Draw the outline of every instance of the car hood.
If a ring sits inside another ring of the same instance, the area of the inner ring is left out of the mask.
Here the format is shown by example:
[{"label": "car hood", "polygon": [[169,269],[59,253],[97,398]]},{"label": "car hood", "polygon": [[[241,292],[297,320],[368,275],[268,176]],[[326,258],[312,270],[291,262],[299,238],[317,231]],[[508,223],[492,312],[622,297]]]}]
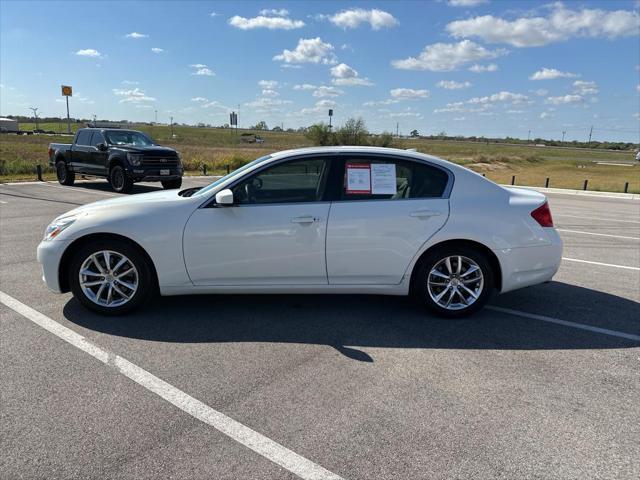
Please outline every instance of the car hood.
[{"label": "car hood", "polygon": [[173,205],[181,201],[186,201],[187,199],[178,195],[179,190],[176,189],[172,190],[164,190],[153,192],[118,197],[95,202],[84,205],[63,214],[59,218],[82,214],[87,214],[108,209],[112,214],[114,210],[121,211],[123,215],[133,211],[148,210],[150,213],[156,209],[161,210],[169,205]]},{"label": "car hood", "polygon": [[175,156],[178,154],[174,149],[157,145],[151,146],[144,146],[122,145],[112,145],[111,148],[133,153],[141,153],[147,155],[154,156]]}]

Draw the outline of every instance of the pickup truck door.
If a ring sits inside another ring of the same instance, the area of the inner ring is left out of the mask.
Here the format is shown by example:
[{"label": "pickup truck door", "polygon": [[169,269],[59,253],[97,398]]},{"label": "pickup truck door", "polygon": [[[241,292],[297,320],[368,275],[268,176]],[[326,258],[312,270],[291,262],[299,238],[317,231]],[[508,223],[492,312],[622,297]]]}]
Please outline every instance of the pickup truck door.
[{"label": "pickup truck door", "polygon": [[101,131],[94,131],[90,143],[90,147],[87,151],[87,163],[92,172],[97,174],[106,175],[108,172],[107,167],[108,151],[100,151],[98,148],[98,144],[105,144],[105,139]]}]

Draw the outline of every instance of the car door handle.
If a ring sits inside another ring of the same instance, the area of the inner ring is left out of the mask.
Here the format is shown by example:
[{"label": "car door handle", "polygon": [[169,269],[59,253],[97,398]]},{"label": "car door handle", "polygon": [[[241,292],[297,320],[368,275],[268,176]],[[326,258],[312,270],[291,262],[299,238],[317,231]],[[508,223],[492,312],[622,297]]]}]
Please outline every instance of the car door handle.
[{"label": "car door handle", "polygon": [[425,209],[426,210],[418,210],[410,213],[410,216],[413,217],[422,218],[426,218],[436,216],[440,216],[442,212],[438,211]]},{"label": "car door handle", "polygon": [[291,222],[294,223],[303,224],[307,224],[315,222],[321,220],[318,218],[316,218],[312,216],[298,216],[300,217],[295,217],[291,219]]}]

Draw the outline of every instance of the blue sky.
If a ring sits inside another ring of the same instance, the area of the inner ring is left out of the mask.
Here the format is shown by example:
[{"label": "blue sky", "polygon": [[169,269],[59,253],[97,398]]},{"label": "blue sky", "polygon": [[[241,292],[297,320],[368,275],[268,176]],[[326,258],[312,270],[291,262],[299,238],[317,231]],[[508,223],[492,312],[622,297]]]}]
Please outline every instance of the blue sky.
[{"label": "blue sky", "polygon": [[269,126],[299,127],[327,119],[327,110],[333,107],[335,125],[352,116],[363,116],[371,131],[395,130],[397,121],[404,134],[415,128],[425,135],[445,131],[449,134],[528,137],[562,138],[586,140],[592,124],[596,140],[639,141],[640,59],[638,1],[555,2],[467,0],[364,2],[301,1],[281,2],[159,2],[38,2],[1,0],[0,15],[0,115],[27,115],[37,105],[40,116],[65,116],[59,85],[72,84],[75,96],[70,100],[72,116],[153,121],[156,109],[159,122],[167,122],[171,114],[177,122],[220,125],[228,122],[228,111],[240,109],[239,124],[244,127],[264,119]]}]

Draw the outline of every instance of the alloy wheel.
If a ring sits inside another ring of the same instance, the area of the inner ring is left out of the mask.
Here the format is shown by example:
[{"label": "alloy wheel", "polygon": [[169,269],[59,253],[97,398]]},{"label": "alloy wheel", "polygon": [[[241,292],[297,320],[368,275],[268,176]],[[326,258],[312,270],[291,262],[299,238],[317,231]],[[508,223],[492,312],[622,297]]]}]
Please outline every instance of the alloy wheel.
[{"label": "alloy wheel", "polygon": [[138,271],[129,258],[122,254],[111,250],[104,250],[93,253],[83,262],[79,271],[79,283],[84,295],[95,304],[105,307],[117,307],[125,304],[130,301],[138,289],[139,283]]},{"label": "alloy wheel", "polygon": [[438,306],[447,310],[461,310],[467,308],[476,302],[482,293],[484,282],[484,277],[481,267],[473,260],[465,256],[453,255],[444,258],[437,262],[429,272],[427,283],[428,292],[431,298]]}]

